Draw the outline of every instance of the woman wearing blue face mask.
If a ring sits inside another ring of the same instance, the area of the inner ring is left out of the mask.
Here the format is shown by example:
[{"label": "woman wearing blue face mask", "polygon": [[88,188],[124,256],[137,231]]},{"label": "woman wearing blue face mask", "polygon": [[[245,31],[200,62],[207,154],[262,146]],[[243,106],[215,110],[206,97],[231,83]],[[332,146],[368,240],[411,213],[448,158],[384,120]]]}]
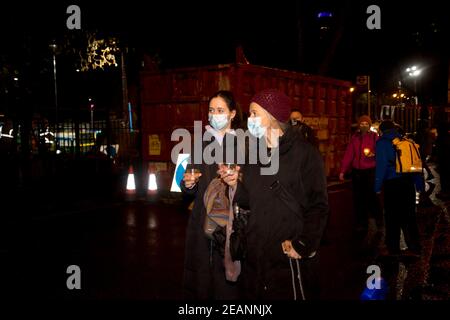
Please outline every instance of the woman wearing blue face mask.
[{"label": "woman wearing blue face mask", "polygon": [[[233,163],[237,157],[236,138],[234,130],[239,124],[240,112],[231,92],[227,91],[219,91],[209,99],[208,110],[208,116],[209,124],[205,128],[207,132],[206,137],[212,140],[203,142],[203,151],[208,147],[216,153],[221,152],[212,164],[202,159],[198,161],[191,159],[194,164],[188,166],[181,187],[185,194],[194,198],[194,206],[189,219],[186,236],[185,257],[183,286],[185,298],[193,300],[231,300],[238,299],[238,283],[227,281],[225,276],[224,255],[224,243],[217,238],[212,239],[206,235],[204,229],[206,213],[205,194],[212,180],[217,177],[218,163],[227,163],[227,154],[231,153],[228,148],[233,145]],[[191,168],[197,169],[197,172],[191,173]]]},{"label": "woman wearing blue face mask", "polygon": [[237,120],[236,116],[238,111],[236,102],[233,97],[231,92],[227,91],[219,91],[209,99],[208,120],[210,125],[206,126],[206,130],[211,133],[216,140],[221,144],[224,137],[226,133],[234,134],[234,130],[232,130],[237,128]]},{"label": "woman wearing blue face mask", "polygon": [[[267,89],[258,93],[252,98],[249,109],[248,128],[250,134],[258,139],[258,148],[250,143],[249,156],[257,154],[258,163],[247,163],[239,167],[230,175],[224,166],[220,168],[221,178],[230,186],[234,201],[240,206],[249,208],[251,212],[243,232],[233,225],[234,231],[245,235],[246,243],[246,251],[242,276],[245,299],[268,299],[297,300],[318,298],[318,253],[321,236],[324,230],[328,212],[328,202],[326,181],[323,160],[318,150],[301,136],[301,132],[286,123],[290,115],[291,105],[290,99],[283,93],[274,89]],[[260,148],[266,149],[269,156],[269,162],[258,157]],[[277,152],[279,166],[263,174],[263,170],[271,166],[275,161]],[[238,179],[240,171],[242,175],[242,180]]]}]

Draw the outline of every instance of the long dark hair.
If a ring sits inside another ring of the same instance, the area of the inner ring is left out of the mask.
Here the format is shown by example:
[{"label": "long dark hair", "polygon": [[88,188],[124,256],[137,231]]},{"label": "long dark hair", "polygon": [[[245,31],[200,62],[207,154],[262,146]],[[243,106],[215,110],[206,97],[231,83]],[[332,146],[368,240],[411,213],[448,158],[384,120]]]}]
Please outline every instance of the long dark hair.
[{"label": "long dark hair", "polygon": [[211,101],[211,100],[218,97],[222,98],[225,102],[230,112],[235,111],[236,111],[236,114],[231,123],[231,125],[232,129],[236,129],[241,128],[242,124],[242,112],[231,91],[224,90],[220,90],[210,97],[208,101],[208,107]]}]

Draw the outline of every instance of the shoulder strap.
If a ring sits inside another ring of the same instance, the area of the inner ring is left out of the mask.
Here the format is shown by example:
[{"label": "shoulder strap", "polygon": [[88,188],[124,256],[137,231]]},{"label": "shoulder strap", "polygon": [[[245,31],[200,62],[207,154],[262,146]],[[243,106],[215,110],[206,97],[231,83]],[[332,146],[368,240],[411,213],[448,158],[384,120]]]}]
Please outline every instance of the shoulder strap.
[{"label": "shoulder strap", "polygon": [[275,194],[297,217],[302,218],[300,214],[300,205],[293,195],[283,186],[279,180],[275,180],[271,185],[270,188]]},{"label": "shoulder strap", "polygon": [[[295,215],[301,219],[300,211],[301,205],[295,196],[279,181],[277,172],[277,179],[271,184],[270,188],[275,194]],[[296,182],[296,189],[299,190],[303,188],[301,179],[300,170],[301,165],[299,165],[296,172],[296,176],[301,180]]]}]

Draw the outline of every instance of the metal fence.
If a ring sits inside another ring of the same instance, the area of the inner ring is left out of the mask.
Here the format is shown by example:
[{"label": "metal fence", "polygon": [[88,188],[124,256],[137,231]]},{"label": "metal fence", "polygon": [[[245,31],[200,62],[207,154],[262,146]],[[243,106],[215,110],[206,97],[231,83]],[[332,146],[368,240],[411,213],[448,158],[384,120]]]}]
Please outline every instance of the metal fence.
[{"label": "metal fence", "polygon": [[68,170],[87,172],[93,177],[108,168],[116,171],[126,167],[131,163],[139,159],[139,130],[133,130],[129,127],[126,119],[114,119],[85,122],[79,122],[67,119],[56,126],[51,124],[44,117],[26,122],[22,121],[15,123],[11,120],[1,119],[0,153],[1,165],[0,172],[10,185],[21,185],[23,181],[40,180],[64,174]]},{"label": "metal fence", "polygon": [[383,105],[378,107],[379,109],[379,120],[391,119],[396,123],[400,125],[406,133],[413,133],[417,131],[418,120],[420,119],[420,106],[406,106],[402,105],[398,106]]},{"label": "metal fence", "polygon": [[[98,153],[107,155],[108,157],[123,161],[127,159],[136,157],[139,150],[137,136],[139,132],[135,130],[131,130],[127,125],[126,121],[119,119],[113,120],[101,120],[90,122],[82,122],[78,123],[74,121],[67,121],[58,125],[55,131],[54,142],[55,148],[67,154],[89,155]],[[46,129],[41,128],[40,131],[44,133]]]}]

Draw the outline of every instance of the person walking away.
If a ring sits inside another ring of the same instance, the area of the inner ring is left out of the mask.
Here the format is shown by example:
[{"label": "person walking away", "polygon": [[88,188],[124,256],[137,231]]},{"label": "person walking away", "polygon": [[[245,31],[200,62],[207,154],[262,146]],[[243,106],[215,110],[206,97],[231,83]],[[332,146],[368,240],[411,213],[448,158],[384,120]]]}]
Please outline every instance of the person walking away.
[{"label": "person walking away", "polygon": [[[386,120],[381,123],[380,128],[382,134],[376,146],[376,176],[374,188],[375,192],[379,194],[384,189],[384,207],[386,232],[385,243],[389,255],[395,256],[401,253],[404,255],[412,255],[416,257],[420,255],[421,249],[419,233],[416,218],[416,191],[423,191],[423,179],[421,173],[396,173],[396,152],[393,145],[393,140],[401,137],[394,124],[391,120]],[[400,231],[402,230],[409,250],[400,252]]]}]

